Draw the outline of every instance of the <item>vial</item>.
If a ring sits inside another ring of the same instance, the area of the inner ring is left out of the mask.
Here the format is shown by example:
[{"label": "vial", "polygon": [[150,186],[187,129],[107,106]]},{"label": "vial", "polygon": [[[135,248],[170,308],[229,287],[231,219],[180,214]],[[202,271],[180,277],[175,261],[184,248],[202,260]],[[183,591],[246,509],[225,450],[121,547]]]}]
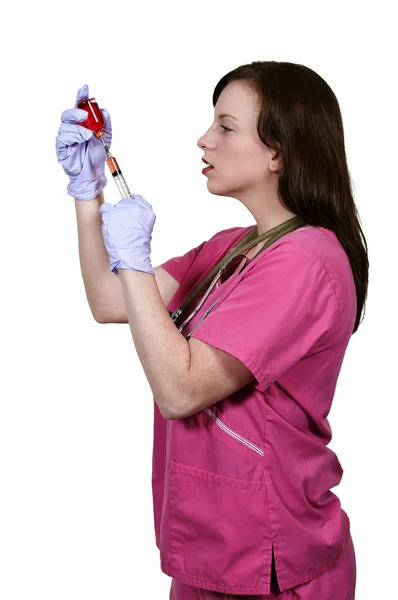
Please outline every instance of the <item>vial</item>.
[{"label": "vial", "polygon": [[102,137],[104,133],[102,129],[104,122],[103,116],[100,110],[97,102],[95,98],[89,98],[91,99],[84,100],[78,103],[77,108],[85,110],[88,112],[88,118],[84,121],[79,123],[95,133],[96,137]]}]

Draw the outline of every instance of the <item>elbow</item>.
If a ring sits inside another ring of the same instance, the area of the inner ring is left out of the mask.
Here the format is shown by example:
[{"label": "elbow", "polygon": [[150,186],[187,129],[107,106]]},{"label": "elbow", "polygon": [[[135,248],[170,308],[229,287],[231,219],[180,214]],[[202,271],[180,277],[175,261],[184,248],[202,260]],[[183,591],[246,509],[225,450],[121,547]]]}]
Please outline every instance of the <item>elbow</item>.
[{"label": "elbow", "polygon": [[175,420],[183,418],[180,411],[177,408],[174,403],[168,400],[163,399],[163,400],[159,402],[157,400],[158,407],[161,414],[166,420]]},{"label": "elbow", "polygon": [[109,321],[104,314],[100,313],[96,313],[92,311],[92,315],[95,321],[98,323],[102,324],[109,323]]},{"label": "elbow", "polygon": [[201,404],[193,391],[184,385],[184,389],[178,389],[175,387],[165,395],[163,395],[161,404],[159,402],[159,410],[166,420],[181,420],[189,417],[201,411]]},{"label": "elbow", "polygon": [[171,403],[167,406],[167,410],[163,409],[165,413],[163,416],[168,420],[180,420],[185,419],[201,411],[201,407],[194,403],[190,403],[185,400],[185,401]]},{"label": "elbow", "polygon": [[184,418],[184,417],[176,413],[170,412],[169,412],[164,415],[163,415],[166,420],[176,420]]},{"label": "elbow", "polygon": [[163,406],[161,408],[158,404],[160,412],[164,419],[169,420],[175,420],[180,418],[177,414],[177,413]]}]

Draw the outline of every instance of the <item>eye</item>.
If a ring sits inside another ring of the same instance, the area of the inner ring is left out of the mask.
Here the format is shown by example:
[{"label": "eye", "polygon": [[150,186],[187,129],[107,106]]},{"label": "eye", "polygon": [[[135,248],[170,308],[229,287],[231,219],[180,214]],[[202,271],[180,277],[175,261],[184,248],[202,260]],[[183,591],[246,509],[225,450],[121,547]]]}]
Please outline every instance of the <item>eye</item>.
[{"label": "eye", "polygon": [[224,133],[228,132],[233,131],[233,130],[226,127],[222,125],[220,125],[221,128],[225,130]]}]

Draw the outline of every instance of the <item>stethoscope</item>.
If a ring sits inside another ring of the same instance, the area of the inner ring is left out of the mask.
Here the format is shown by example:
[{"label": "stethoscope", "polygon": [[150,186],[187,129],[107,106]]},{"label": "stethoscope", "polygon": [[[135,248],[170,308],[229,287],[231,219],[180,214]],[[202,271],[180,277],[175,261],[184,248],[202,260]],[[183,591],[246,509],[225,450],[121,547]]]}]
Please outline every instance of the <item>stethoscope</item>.
[{"label": "stethoscope", "polygon": [[[216,285],[223,275],[229,273],[242,259],[246,259],[243,265],[235,275],[240,275],[250,260],[244,252],[253,248],[263,240],[267,240],[254,257],[253,260],[262,252],[278,239],[284,235],[299,228],[308,223],[300,216],[296,216],[279,225],[258,237],[257,234],[257,226],[250,230],[238,244],[232,248],[210,272],[204,280],[196,287],[191,292],[183,303],[180,308],[173,312],[168,311],[172,319],[175,323],[181,333],[198,312],[201,308]],[[210,284],[197,306],[181,324],[177,326],[177,321],[187,307],[201,292],[206,286],[211,279]],[[189,339],[195,330],[214,307],[220,300],[223,295],[222,292],[217,299],[205,312],[192,331],[187,335],[183,334],[186,339]]]},{"label": "stethoscope", "polygon": [[[191,313],[178,328],[181,333],[198,312],[206,301],[208,297],[222,277],[228,267],[227,272],[232,271],[235,266],[245,258],[245,263],[235,275],[239,275],[250,260],[245,254],[241,253],[231,258],[217,273],[211,282],[208,288],[199,303]],[[221,298],[221,294],[217,299],[205,312],[202,317],[191,332],[185,337],[189,339],[193,333],[203,320],[219,301]]]}]

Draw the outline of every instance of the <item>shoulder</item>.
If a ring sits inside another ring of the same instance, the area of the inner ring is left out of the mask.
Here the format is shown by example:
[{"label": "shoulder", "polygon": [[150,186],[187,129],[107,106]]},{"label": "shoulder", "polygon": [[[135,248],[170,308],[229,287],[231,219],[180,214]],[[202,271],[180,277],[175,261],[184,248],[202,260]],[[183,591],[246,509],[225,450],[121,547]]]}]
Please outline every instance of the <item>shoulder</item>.
[{"label": "shoulder", "polygon": [[307,225],[305,225],[283,236],[277,240],[276,245],[280,242],[280,245],[285,244],[292,248],[300,249],[316,254],[318,247],[337,247],[341,246],[335,234],[330,230],[323,227]]},{"label": "shoulder", "polygon": [[306,269],[300,268],[301,264],[306,264],[308,269],[318,273],[317,283],[319,287],[327,286],[332,289],[337,302],[339,318],[346,318],[348,314],[354,320],[356,316],[356,288],[351,266],[347,253],[334,232],[326,228],[313,226],[305,226],[287,234],[278,240],[272,250],[284,255],[284,261],[281,260],[281,265],[291,263],[292,270],[297,269],[296,277],[306,277]]},{"label": "shoulder", "polygon": [[333,280],[334,273],[340,277],[345,275],[352,278],[352,272],[350,262],[347,253],[334,232],[323,227],[304,226],[304,227],[288,234],[282,238],[285,249],[289,249],[293,252],[298,252],[312,255]]}]

